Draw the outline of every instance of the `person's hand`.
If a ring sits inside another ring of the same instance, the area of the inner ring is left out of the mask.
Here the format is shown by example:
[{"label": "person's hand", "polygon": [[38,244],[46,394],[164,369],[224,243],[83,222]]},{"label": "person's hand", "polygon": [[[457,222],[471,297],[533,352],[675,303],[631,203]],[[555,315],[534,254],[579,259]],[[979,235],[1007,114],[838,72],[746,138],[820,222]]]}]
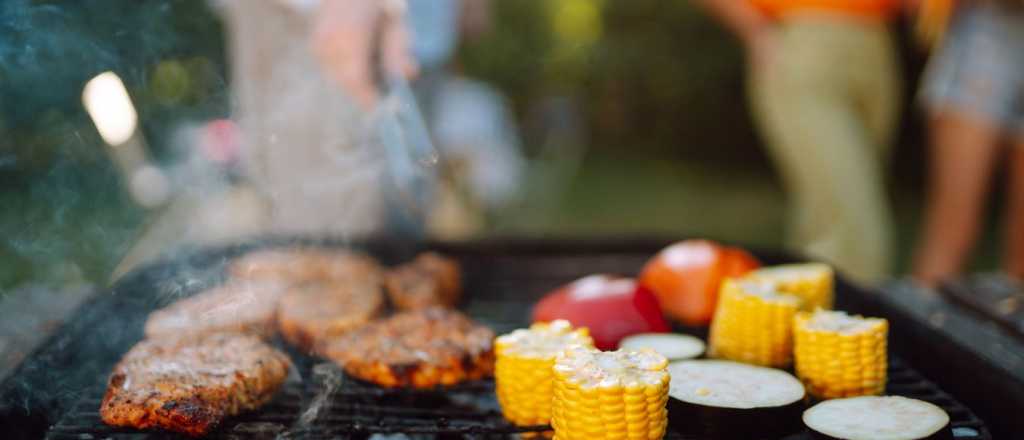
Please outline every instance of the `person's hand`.
[{"label": "person's hand", "polygon": [[777,30],[773,27],[765,27],[760,29],[756,32],[744,38],[744,43],[746,50],[747,60],[755,71],[760,72],[766,72],[779,55],[780,49],[780,37]]},{"label": "person's hand", "polygon": [[364,108],[371,108],[379,97],[374,73],[379,69],[374,63],[379,60],[382,69],[388,74],[410,77],[416,75],[417,67],[410,50],[410,34],[404,18],[405,9],[403,0],[325,0],[321,4],[315,18],[311,42],[313,51],[330,77],[341,85]]}]

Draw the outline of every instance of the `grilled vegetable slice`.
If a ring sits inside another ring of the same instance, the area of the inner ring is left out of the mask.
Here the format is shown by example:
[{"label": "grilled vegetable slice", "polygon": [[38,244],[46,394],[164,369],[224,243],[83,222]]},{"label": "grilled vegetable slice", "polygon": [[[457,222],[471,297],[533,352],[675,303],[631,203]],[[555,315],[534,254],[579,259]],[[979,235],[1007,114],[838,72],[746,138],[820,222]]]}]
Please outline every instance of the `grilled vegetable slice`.
[{"label": "grilled vegetable slice", "polygon": [[816,438],[827,439],[862,440],[949,440],[953,438],[948,414],[937,406],[927,402],[898,396],[864,396],[824,401],[805,411],[802,418],[804,423]]},{"label": "grilled vegetable slice", "polygon": [[843,312],[819,311],[812,313],[800,313],[795,320],[795,371],[813,396],[823,399],[881,394],[884,390],[887,377],[887,338],[888,324],[885,319],[850,316]]},{"label": "grilled vegetable slice", "polygon": [[829,265],[821,263],[805,263],[775,266],[758,269],[747,274],[746,278],[772,284],[778,291],[797,296],[803,300],[802,309],[808,311],[813,311],[819,308],[832,310],[834,299],[834,271]]},{"label": "grilled vegetable slice", "polygon": [[586,328],[573,329],[570,323],[564,320],[557,320],[550,323],[535,323],[528,329],[520,329],[498,337],[495,344],[496,362],[495,371],[496,393],[504,415],[507,419],[520,426],[543,425],[550,423],[553,388],[553,366],[557,355],[566,349],[573,346],[593,347],[593,342]]},{"label": "grilled vegetable slice", "polygon": [[695,337],[687,335],[670,333],[645,333],[626,337],[620,343],[619,348],[633,350],[649,348],[664,356],[670,361],[690,359],[701,356],[705,350],[705,342]]},{"label": "grilled vegetable slice", "polygon": [[602,352],[584,348],[568,349],[557,358],[554,366],[555,388],[552,404],[552,423],[556,440],[586,439],[590,440],[661,439],[666,431],[669,376],[666,370],[667,359],[651,350]]},{"label": "grilled vegetable slice", "polygon": [[710,356],[763,366],[784,367],[792,362],[793,340],[792,333],[794,317],[799,307],[800,299],[794,296],[778,292],[770,284],[747,280],[729,280],[723,283],[721,296],[710,331]]},{"label": "grilled vegetable slice", "polygon": [[670,423],[676,429],[699,438],[736,438],[740,439],[759,438],[779,438],[799,430],[798,415],[803,408],[804,388],[796,378],[784,371],[726,361],[710,360],[677,361],[668,366],[668,371],[671,376],[670,399],[668,403]]}]

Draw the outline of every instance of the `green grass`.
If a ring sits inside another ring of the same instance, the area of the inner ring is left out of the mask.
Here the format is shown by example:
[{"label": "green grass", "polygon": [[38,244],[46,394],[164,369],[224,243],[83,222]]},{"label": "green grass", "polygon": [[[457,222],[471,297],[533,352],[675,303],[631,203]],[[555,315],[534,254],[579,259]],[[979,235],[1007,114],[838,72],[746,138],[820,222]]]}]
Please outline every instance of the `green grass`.
[{"label": "green grass", "polygon": [[[764,248],[782,247],[786,216],[786,196],[781,184],[770,170],[733,165],[727,166],[643,157],[636,155],[597,153],[588,155],[574,176],[556,185],[550,185],[547,179],[535,177],[526,185],[526,206],[500,216],[496,229],[503,234],[591,237],[595,236],[642,235],[706,237]],[[907,273],[921,218],[921,196],[916,190],[900,187],[891,192],[896,232],[894,249],[897,274]],[[1000,234],[996,212],[992,212],[970,265],[970,270],[992,270],[998,263]],[[529,203],[538,199],[545,203]]]},{"label": "green grass", "polygon": [[532,200],[547,200],[542,206],[533,206],[531,215],[506,214],[510,220],[499,222],[500,232],[570,236],[659,235],[701,235],[762,246],[778,246],[783,223],[783,193],[771,176],[743,170],[732,170],[686,162],[633,156],[590,154],[574,176],[551,186],[546,179],[531,179],[534,185],[527,184],[525,200],[528,206]]}]

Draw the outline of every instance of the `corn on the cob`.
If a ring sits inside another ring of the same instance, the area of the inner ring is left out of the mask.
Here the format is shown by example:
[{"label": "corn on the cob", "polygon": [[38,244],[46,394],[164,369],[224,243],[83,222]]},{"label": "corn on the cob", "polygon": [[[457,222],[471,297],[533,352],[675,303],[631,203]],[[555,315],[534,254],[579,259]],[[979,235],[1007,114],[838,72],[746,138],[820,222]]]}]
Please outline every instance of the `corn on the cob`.
[{"label": "corn on the cob", "polygon": [[520,426],[543,425],[550,423],[550,414],[553,391],[553,367],[556,356],[567,348],[574,346],[593,347],[593,341],[586,328],[573,329],[570,323],[564,320],[557,320],[550,323],[535,323],[528,329],[520,329],[496,338],[496,353],[497,357],[495,369],[496,393],[504,415],[510,421]]},{"label": "corn on the cob", "polygon": [[710,330],[710,355],[714,357],[764,366],[785,367],[792,362],[793,336],[792,338],[793,320],[801,302],[798,297],[777,292],[771,284],[748,280],[727,279],[722,285],[719,300]]},{"label": "corn on the cob", "polygon": [[748,273],[745,277],[752,280],[769,283],[778,291],[798,296],[803,300],[802,309],[808,311],[813,311],[819,308],[829,310],[833,308],[834,286],[834,271],[829,265],[820,263],[808,263],[804,264],[791,264],[762,268]]},{"label": "corn on the cob", "polygon": [[825,399],[880,394],[884,391],[887,374],[887,339],[888,323],[885,319],[850,316],[842,312],[818,311],[814,313],[800,313],[795,320],[795,368],[797,375],[804,383],[810,393],[816,397]]},{"label": "corn on the cob", "polygon": [[568,350],[557,358],[554,368],[555,386],[551,420],[555,440],[621,440],[625,439],[646,440],[661,440],[666,432],[669,377],[666,358],[651,350],[603,352],[590,349],[577,348]]}]

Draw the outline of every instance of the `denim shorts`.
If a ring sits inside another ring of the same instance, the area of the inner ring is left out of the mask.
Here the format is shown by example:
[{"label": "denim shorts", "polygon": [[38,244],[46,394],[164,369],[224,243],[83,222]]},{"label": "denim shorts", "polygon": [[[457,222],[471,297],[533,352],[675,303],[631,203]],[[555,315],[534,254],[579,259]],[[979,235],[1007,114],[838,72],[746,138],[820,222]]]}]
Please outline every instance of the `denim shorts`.
[{"label": "denim shorts", "polygon": [[939,51],[935,53],[926,70],[920,97],[928,109],[933,112],[945,109],[968,112],[994,122],[1003,129],[1024,136],[1024,9],[981,2],[960,9]]}]

